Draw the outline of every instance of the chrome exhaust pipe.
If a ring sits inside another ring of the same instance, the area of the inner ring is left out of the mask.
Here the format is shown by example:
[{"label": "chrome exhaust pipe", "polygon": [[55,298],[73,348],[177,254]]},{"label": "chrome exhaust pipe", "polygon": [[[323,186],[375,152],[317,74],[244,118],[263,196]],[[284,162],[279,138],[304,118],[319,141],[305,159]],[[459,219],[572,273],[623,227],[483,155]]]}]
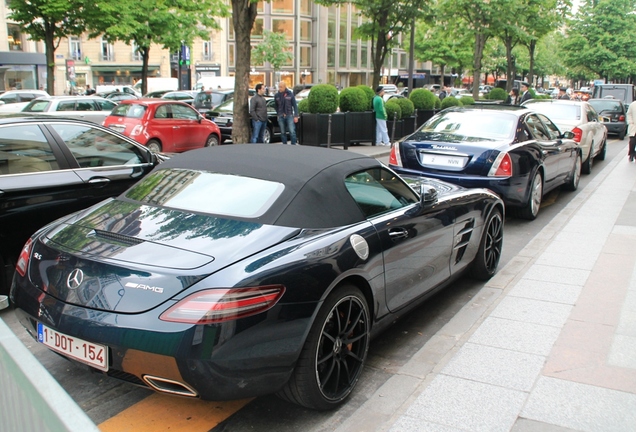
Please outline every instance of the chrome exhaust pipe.
[{"label": "chrome exhaust pipe", "polygon": [[198,393],[188,385],[174,380],[148,375],[144,375],[142,378],[150,387],[159,392],[188,397],[197,397]]}]

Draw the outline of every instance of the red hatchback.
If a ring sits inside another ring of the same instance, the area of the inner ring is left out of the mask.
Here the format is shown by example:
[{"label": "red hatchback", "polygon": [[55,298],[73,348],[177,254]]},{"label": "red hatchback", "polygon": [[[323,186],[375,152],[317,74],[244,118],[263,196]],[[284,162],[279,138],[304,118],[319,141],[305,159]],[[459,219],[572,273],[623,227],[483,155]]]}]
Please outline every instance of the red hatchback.
[{"label": "red hatchback", "polygon": [[154,152],[181,152],[201,147],[216,146],[221,142],[221,134],[216,124],[206,119],[189,105],[182,102],[158,99],[123,100],[103,122],[104,126],[130,137]]}]

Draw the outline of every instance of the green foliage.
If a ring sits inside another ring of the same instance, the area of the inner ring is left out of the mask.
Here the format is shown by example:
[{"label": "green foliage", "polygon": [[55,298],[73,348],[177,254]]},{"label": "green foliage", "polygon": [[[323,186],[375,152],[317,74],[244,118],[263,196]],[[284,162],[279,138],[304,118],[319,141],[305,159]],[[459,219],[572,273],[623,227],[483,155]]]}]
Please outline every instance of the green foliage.
[{"label": "green foliage", "polygon": [[358,85],[357,87],[363,90],[364,91],[367,98],[368,102],[367,110],[372,110],[373,103],[373,99],[375,96],[373,89],[366,85]]},{"label": "green foliage", "polygon": [[342,90],[339,96],[339,104],[341,112],[362,112],[368,110],[368,100],[365,91],[358,87],[349,87]]},{"label": "green foliage", "polygon": [[415,109],[422,110],[431,110],[435,108],[436,100],[439,100],[434,93],[427,89],[415,89],[409,94],[409,98],[414,105]]},{"label": "green foliage", "polygon": [[435,109],[440,109],[441,107],[441,100],[437,97],[436,96],[435,105]]},{"label": "green foliage", "polygon": [[411,117],[414,114],[415,110],[413,102],[407,98],[394,98],[400,107],[401,111],[401,118]]},{"label": "green foliage", "polygon": [[459,99],[462,105],[474,105],[475,103],[475,101],[473,97],[469,96],[463,96]]},{"label": "green foliage", "polygon": [[313,87],[307,98],[308,102],[308,108],[310,113],[327,113],[327,114],[336,112],[338,107],[339,97],[337,88],[330,84],[320,84]]},{"label": "green foliage", "polygon": [[500,88],[495,88],[490,91],[488,98],[491,100],[499,100],[504,101],[507,99],[508,95],[504,89]]},{"label": "green foliage", "polygon": [[396,120],[400,120],[402,117],[402,113],[400,105],[394,99],[388,101],[385,105],[385,109],[387,113],[387,120],[393,121],[395,117]]},{"label": "green foliage", "polygon": [[459,99],[458,99],[454,97],[450,96],[445,98],[441,101],[441,109],[445,109],[451,107],[457,106],[461,106],[462,104]]},{"label": "green foliage", "polygon": [[309,102],[308,98],[304,98],[298,102],[298,108],[299,112],[304,113],[308,113],[309,111]]},{"label": "green foliage", "polygon": [[279,71],[281,67],[289,63],[293,58],[293,53],[292,48],[286,37],[286,34],[282,32],[281,33],[265,30],[263,34],[263,40],[257,45],[253,47],[251,55],[252,64],[260,65],[269,62],[275,71]]}]

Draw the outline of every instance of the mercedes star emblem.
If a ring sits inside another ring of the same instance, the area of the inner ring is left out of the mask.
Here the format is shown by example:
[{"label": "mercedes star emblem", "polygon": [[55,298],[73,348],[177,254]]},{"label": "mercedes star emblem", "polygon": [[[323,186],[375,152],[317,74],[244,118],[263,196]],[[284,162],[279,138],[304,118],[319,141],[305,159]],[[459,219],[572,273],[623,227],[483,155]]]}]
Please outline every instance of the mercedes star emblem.
[{"label": "mercedes star emblem", "polygon": [[69,275],[67,279],[67,287],[70,289],[77,289],[82,283],[84,278],[84,274],[82,270],[80,269],[74,269]]}]

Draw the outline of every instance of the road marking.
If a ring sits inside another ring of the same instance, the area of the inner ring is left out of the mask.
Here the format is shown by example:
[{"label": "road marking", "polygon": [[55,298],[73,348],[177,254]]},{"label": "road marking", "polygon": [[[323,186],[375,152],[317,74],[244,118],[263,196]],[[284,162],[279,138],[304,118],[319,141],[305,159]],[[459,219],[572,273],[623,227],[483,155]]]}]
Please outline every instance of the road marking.
[{"label": "road marking", "polygon": [[157,393],[146,398],[99,425],[99,429],[103,432],[140,432],[166,430],[173,432],[207,432],[249,403],[253,399],[248,399],[224,402],[204,401],[188,398],[171,396]]}]

